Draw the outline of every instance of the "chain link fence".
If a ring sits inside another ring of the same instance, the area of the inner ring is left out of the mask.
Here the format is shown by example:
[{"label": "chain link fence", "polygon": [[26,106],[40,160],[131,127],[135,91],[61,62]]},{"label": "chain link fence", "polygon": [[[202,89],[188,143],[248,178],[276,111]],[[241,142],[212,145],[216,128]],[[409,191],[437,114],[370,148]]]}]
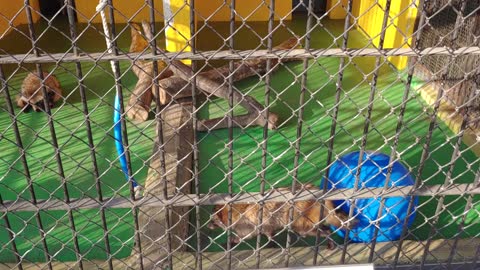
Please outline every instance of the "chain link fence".
[{"label": "chain link fence", "polygon": [[106,0],[95,2],[83,0],[47,1],[24,0],[0,6],[0,79],[2,83],[0,107],[0,213],[0,266],[9,269],[237,269],[374,264],[376,269],[476,269],[480,251],[479,232],[480,130],[479,49],[480,1],[290,1],[260,0],[238,1],[150,0],[133,2]]}]

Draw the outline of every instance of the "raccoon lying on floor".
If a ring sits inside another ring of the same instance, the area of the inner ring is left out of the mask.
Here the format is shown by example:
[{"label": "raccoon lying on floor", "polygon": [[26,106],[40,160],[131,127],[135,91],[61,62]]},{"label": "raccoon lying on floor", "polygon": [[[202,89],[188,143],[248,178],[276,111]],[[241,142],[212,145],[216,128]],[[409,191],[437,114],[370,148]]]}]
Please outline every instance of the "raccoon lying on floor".
[{"label": "raccoon lying on floor", "polygon": [[[357,224],[357,220],[353,219],[348,222],[348,214],[340,210],[335,210],[335,206],[332,200],[325,200],[321,203],[315,200],[310,200],[306,201],[298,201],[294,202],[293,215],[293,221],[290,229],[302,237],[311,236],[316,236],[318,230],[320,230],[320,236],[328,236],[331,232],[329,224],[341,229],[352,228]],[[257,232],[256,228],[259,224],[259,218],[258,214],[260,210],[260,204],[233,203],[231,208],[232,210],[232,224],[231,229],[236,233],[231,238],[232,244],[237,244],[244,240],[257,236]],[[271,239],[275,233],[287,227],[289,223],[289,214],[290,204],[285,202],[276,202],[266,201],[263,207],[263,217],[261,231],[260,233]],[[213,212],[208,228],[213,229],[218,228],[227,229],[228,215],[228,205],[215,205]],[[307,190],[318,190],[318,188],[312,185],[304,185],[303,188]],[[329,238],[328,243],[328,248],[333,250],[334,244]],[[291,188],[278,188],[277,191],[289,191]],[[319,220],[322,215],[322,221]]]},{"label": "raccoon lying on floor", "polygon": [[50,76],[48,72],[43,72],[44,82],[47,92],[47,97],[43,97],[42,85],[42,81],[36,73],[30,72],[24,80],[22,84],[21,91],[20,95],[16,97],[17,106],[27,111],[31,108],[37,112],[45,110],[44,99],[46,99],[47,103],[50,108],[53,108],[54,104],[62,98],[62,89],[60,83],[54,74]]}]

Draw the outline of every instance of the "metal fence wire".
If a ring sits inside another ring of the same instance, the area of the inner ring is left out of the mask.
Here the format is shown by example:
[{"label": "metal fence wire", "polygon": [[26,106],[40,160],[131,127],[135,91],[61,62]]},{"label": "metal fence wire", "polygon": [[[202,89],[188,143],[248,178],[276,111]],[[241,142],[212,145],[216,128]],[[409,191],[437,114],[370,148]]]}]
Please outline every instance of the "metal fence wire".
[{"label": "metal fence wire", "polygon": [[74,0],[52,1],[16,0],[0,4],[0,116],[0,267],[7,269],[256,269],[312,266],[373,264],[376,269],[478,269],[480,214],[480,1],[300,0],[197,1],[193,0],[98,1]]}]

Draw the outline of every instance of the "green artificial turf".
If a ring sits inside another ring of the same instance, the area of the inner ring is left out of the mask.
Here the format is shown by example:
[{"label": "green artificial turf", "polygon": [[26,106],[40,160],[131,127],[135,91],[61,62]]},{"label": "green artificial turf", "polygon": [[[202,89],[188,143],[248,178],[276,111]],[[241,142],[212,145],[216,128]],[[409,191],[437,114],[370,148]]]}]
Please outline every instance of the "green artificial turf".
[{"label": "green artificial turf", "polygon": [[[298,179],[303,182],[320,183],[326,165],[327,149],[326,145],[332,121],[330,116],[335,100],[335,83],[339,65],[339,58],[321,58],[316,61],[310,60],[307,78]],[[63,63],[55,72],[67,94],[66,102],[53,110],[56,131],[70,198],[96,197],[94,170],[87,141],[87,134],[74,65]],[[128,196],[129,190],[119,166],[112,136],[112,107],[115,90],[109,63],[102,62],[96,65],[92,63],[82,63],[89,110],[103,197]],[[268,187],[291,184],[297,127],[301,77],[294,78],[304,70],[302,62],[291,62],[272,74],[271,110],[279,114],[283,122],[279,130],[269,131],[266,178]],[[376,59],[364,57],[346,61],[343,84],[334,149],[336,155],[359,149],[370,88],[369,84]],[[32,113],[18,115],[18,122],[37,199],[65,199],[45,114]],[[371,127],[367,139],[367,149],[390,153],[390,145],[384,144],[394,136],[404,88],[395,70],[383,64],[378,81],[378,88],[373,106]],[[0,100],[0,153],[0,194],[3,200],[27,199],[31,198],[3,96]],[[260,184],[262,127],[254,127],[244,130],[234,129],[233,157],[234,165],[234,191],[259,191]],[[199,133],[201,193],[216,192],[227,193],[228,151],[228,130],[219,130],[208,133]],[[403,161],[416,171],[429,124],[421,98],[412,92],[406,111],[398,148]],[[72,232],[65,211],[42,211],[40,215],[47,234],[47,244],[50,252],[60,261],[75,260]],[[103,232],[98,209],[73,211],[82,255],[88,259],[105,259]],[[444,179],[455,140],[447,127],[441,122],[433,134],[431,153],[421,177],[429,184],[440,184]],[[37,222],[33,213],[13,212],[8,214],[20,253],[29,261],[40,261],[44,259]],[[154,122],[148,121],[138,125],[127,123],[134,176],[139,183],[143,183],[147,173],[154,135]],[[123,258],[129,255],[133,246],[133,218],[130,209],[106,210],[111,251],[115,258]],[[451,237],[457,233],[458,217],[465,205],[466,197],[449,196],[445,200],[448,211],[442,211],[437,228],[443,237]],[[214,30],[203,27],[196,42],[200,50],[218,49],[228,35],[229,23],[211,23]],[[457,183],[473,182],[473,173],[478,167],[477,157],[462,145],[462,158],[457,161],[452,175]],[[339,36],[343,30],[343,21],[323,20],[325,29],[319,28],[312,32],[312,48],[328,48],[333,40],[329,33]],[[423,218],[433,216],[437,199],[421,198],[419,213],[412,227],[412,238],[426,239],[429,229]],[[70,49],[69,40],[50,29],[37,42],[43,50],[53,53],[64,52]],[[87,30],[78,43],[83,52],[96,52],[105,50],[105,41],[94,29],[79,25],[79,31]],[[1,53],[24,53],[29,47],[20,34],[13,32],[0,41]],[[235,85],[239,90],[252,96],[264,103],[264,82],[255,77],[241,81]],[[236,49],[253,49],[260,41],[250,28],[243,27],[235,37]],[[210,118],[222,116],[229,105],[225,100],[213,100],[200,110],[200,118]],[[0,262],[15,261],[3,218],[0,230]],[[202,246],[210,245],[209,250],[219,250],[226,239],[219,230],[211,232],[203,226],[202,233],[211,237],[214,241],[202,241]],[[480,229],[473,209],[467,217],[465,229],[461,237],[469,237]],[[367,40],[357,30],[350,31],[349,47],[368,47]],[[122,78],[126,99],[137,80],[132,72],[128,70]],[[25,73],[18,73],[8,80],[10,94],[17,94]],[[299,17],[286,25],[299,35],[305,32],[305,18]],[[274,43],[277,44],[292,35],[284,27],[274,33]],[[263,38],[267,33],[267,24],[252,22],[251,27]],[[119,48],[127,49],[130,41],[128,29],[118,40]],[[56,21],[54,25],[69,35],[66,21]],[[210,207],[203,207],[201,217],[202,225],[208,218]],[[190,245],[195,246],[195,228],[191,227]],[[4,66],[8,77],[17,66]],[[127,70],[129,62],[120,62],[122,73]],[[46,25],[39,24],[36,31],[42,32]],[[217,66],[225,63],[217,61],[209,64]],[[236,108],[235,113],[243,113],[244,109]],[[472,164],[471,170],[466,170],[467,164]],[[116,29],[123,29],[124,25],[118,25]],[[43,65],[48,70],[52,65]]]}]

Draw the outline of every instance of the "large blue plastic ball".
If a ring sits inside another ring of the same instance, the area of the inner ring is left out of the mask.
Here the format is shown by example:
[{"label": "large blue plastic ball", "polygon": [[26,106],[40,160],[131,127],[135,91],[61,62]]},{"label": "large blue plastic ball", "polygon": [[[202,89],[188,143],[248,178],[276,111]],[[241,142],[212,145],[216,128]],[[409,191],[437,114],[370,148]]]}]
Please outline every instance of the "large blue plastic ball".
[{"label": "large blue plastic ball", "polygon": [[[393,197],[384,198],[384,206],[380,216],[378,224],[379,228],[376,240],[378,242],[395,241],[401,237],[403,227],[407,218],[407,210],[411,199],[410,195],[409,196]],[[365,242],[369,243],[373,241],[375,237],[375,223],[378,217],[378,213],[381,206],[381,197],[377,198],[356,199],[354,200],[355,206],[353,212],[358,221],[357,226],[350,230],[349,237],[352,242]],[[363,157],[360,173],[358,188],[366,187],[370,188],[377,187],[383,188],[385,184],[389,161],[389,156],[378,152],[365,151]],[[352,152],[341,157],[333,163],[329,171],[329,180],[327,185],[329,189],[353,188],[355,184],[355,175],[357,170],[360,152]],[[393,165],[388,186],[394,187],[414,185],[414,181],[409,172],[401,163],[397,161]],[[333,202],[338,206],[341,205],[340,209],[348,213],[352,205],[349,200],[337,200]],[[415,217],[415,210],[418,203],[418,197],[413,197],[413,206],[406,226],[410,226]],[[345,231],[332,227],[341,237],[344,237]],[[324,177],[321,186],[323,186]]]}]

